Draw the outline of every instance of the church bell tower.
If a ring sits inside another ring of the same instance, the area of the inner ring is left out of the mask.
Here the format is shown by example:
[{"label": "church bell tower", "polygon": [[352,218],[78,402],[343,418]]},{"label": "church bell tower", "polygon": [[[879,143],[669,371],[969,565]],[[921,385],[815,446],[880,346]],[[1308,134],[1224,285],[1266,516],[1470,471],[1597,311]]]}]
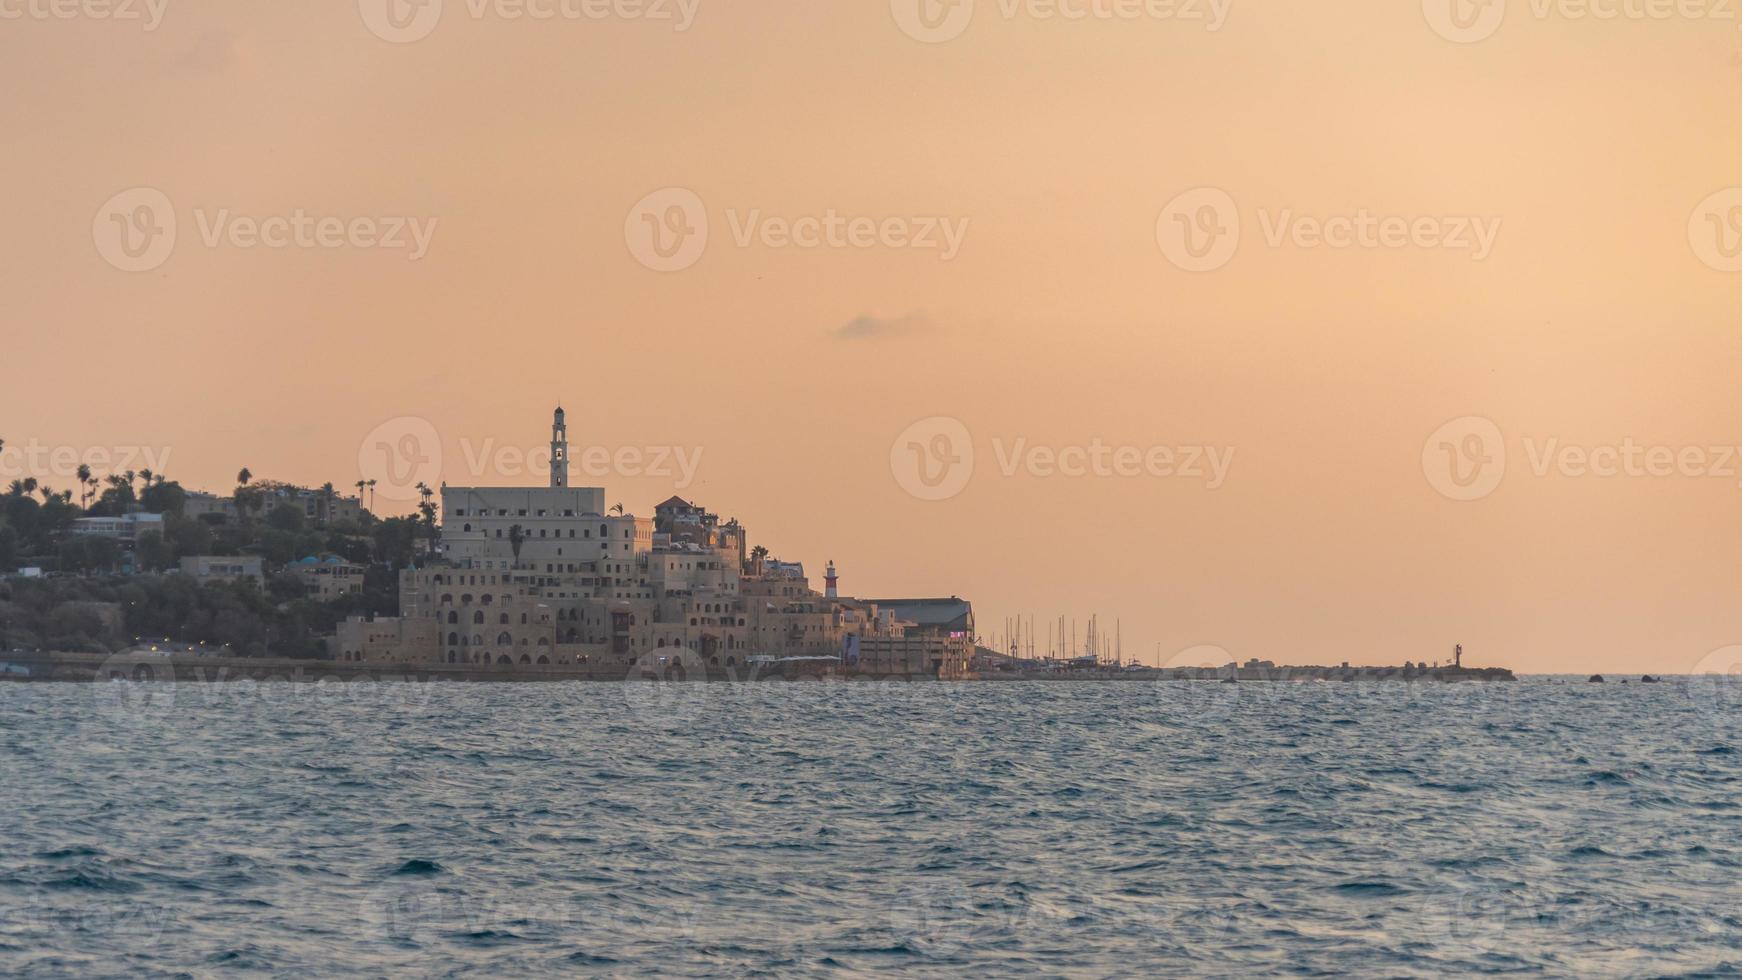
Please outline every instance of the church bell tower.
[{"label": "church bell tower", "polygon": [[555,410],[551,448],[551,467],[550,484],[551,488],[568,488],[569,462],[565,414],[560,406]]}]

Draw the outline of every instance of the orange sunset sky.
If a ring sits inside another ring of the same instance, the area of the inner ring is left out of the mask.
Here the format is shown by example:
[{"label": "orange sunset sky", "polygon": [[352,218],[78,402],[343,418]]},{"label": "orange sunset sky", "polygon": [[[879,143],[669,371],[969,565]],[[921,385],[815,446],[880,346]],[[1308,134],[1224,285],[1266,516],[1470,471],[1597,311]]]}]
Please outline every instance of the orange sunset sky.
[{"label": "orange sunset sky", "polygon": [[[378,442],[431,431],[447,483],[544,483],[493,450],[543,448],[553,406],[567,408],[574,447],[681,449],[695,473],[576,475],[642,515],[674,491],[748,524],[752,540],[820,575],[831,558],[852,595],[966,595],[987,635],[1013,615],[1120,618],[1127,653],[1151,661],[1204,645],[1289,663],[1441,660],[1461,641],[1473,663],[1537,672],[1694,672],[1742,640],[1742,458],[1742,388],[1742,30],[1726,2],[1660,18],[1654,4],[1528,2],[1446,11],[1441,0],[1119,2],[707,0],[580,3],[458,0],[416,8],[400,1],[127,0],[137,19],[52,13],[48,0],[0,0],[0,177],[3,478],[38,474],[22,449],[148,447],[184,486],[227,491],[237,473],[346,488],[368,474]],[[1231,452],[1221,483],[1176,472],[1056,473],[1014,446]],[[332,242],[253,243],[249,226],[297,216],[335,220]],[[937,501],[910,469],[945,438],[958,491]],[[421,255],[358,232],[362,219],[426,232]],[[176,225],[166,254],[118,253],[114,234],[165,230]],[[804,247],[783,226],[834,215],[840,235]],[[681,227],[692,254],[661,257],[642,236]],[[1180,236],[1214,233],[1225,254],[1194,255]],[[1372,240],[1339,237],[1367,220]]]}]

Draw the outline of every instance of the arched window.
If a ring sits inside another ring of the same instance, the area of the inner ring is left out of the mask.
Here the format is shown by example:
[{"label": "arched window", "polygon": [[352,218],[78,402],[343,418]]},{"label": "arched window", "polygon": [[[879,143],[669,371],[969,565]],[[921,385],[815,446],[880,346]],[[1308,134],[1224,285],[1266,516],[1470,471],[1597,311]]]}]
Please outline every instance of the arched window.
[{"label": "arched window", "polygon": [[473,622],[476,625],[482,625],[485,621],[483,611],[478,611],[474,613]]},{"label": "arched window", "polygon": [[502,632],[497,639],[498,646],[513,646],[513,641],[512,636],[507,632]]},{"label": "arched window", "polygon": [[551,661],[548,656],[541,655],[536,662],[541,665],[549,665]]},{"label": "arched window", "polygon": [[520,664],[525,665],[531,665],[531,660],[530,656],[526,654],[522,654],[519,660]]},{"label": "arched window", "polygon": [[509,613],[503,612],[505,613],[500,614],[499,621],[499,625],[509,625],[510,621]]},{"label": "arched window", "polygon": [[458,624],[458,613],[455,611],[450,611],[447,616],[447,622],[450,624]]}]

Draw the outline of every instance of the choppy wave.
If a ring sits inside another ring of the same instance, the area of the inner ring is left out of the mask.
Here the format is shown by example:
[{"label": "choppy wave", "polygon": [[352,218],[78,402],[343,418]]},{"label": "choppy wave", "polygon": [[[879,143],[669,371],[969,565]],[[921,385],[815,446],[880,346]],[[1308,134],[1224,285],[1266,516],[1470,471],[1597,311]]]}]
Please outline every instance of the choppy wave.
[{"label": "choppy wave", "polygon": [[1536,679],[1504,686],[1121,684],[367,685],[295,689],[265,685],[0,685],[0,814],[8,831],[0,863],[0,974],[340,973],[681,975],[1158,975],[1538,973],[1581,977],[1742,973],[1741,704],[1726,687],[1586,685]]}]

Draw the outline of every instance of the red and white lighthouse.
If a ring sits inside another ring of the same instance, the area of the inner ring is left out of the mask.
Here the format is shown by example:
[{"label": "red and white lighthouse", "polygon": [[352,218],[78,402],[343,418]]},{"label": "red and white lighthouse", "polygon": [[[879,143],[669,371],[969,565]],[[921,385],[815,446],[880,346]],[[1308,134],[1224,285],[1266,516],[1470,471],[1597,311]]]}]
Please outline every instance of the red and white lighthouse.
[{"label": "red and white lighthouse", "polygon": [[838,579],[835,565],[831,559],[827,567],[825,577],[825,595],[829,598],[838,598]]}]

